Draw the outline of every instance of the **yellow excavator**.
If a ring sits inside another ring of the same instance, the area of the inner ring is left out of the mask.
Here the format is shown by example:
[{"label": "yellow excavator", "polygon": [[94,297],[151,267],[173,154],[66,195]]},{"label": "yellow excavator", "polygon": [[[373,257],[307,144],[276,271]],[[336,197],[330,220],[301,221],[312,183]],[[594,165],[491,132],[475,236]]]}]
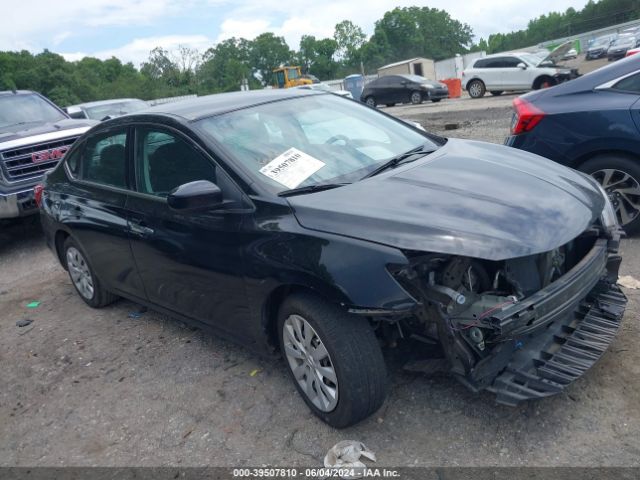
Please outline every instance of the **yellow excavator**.
[{"label": "yellow excavator", "polygon": [[284,66],[274,69],[273,70],[273,88],[287,88],[305,85],[309,85],[313,83],[311,79],[302,78],[301,69],[299,66]]}]

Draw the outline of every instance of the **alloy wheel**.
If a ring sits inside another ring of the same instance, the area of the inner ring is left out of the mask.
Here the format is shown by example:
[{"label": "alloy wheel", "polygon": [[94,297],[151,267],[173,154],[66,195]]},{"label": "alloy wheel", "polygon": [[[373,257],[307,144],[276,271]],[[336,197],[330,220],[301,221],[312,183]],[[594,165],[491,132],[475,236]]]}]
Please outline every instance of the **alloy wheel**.
[{"label": "alloy wheel", "polygon": [[600,169],[591,174],[602,186],[607,193],[617,214],[620,225],[624,226],[630,223],[637,218],[640,213],[640,183],[634,177],[623,171],[615,169]]},{"label": "alloy wheel", "polygon": [[79,293],[88,300],[92,300],[94,293],[94,287],[92,277],[87,263],[80,251],[74,247],[69,247],[66,253],[67,265],[71,278]]},{"label": "alloy wheel", "polygon": [[336,408],[338,401],[338,384],[337,375],[331,358],[325,346],[315,330],[301,315],[292,314],[284,322],[282,335],[285,354],[290,368],[301,389],[315,407],[324,412],[330,412]]},{"label": "alloy wheel", "polygon": [[471,97],[476,98],[480,96],[481,94],[481,87],[479,83],[477,82],[473,82],[469,87],[469,93]]},{"label": "alloy wheel", "polygon": [[375,108],[376,104],[375,99],[372,97],[368,97],[366,100],[366,104],[370,107]]},{"label": "alloy wheel", "polygon": [[418,104],[422,102],[422,97],[420,93],[418,92],[414,92],[411,96],[411,102],[414,104]]}]

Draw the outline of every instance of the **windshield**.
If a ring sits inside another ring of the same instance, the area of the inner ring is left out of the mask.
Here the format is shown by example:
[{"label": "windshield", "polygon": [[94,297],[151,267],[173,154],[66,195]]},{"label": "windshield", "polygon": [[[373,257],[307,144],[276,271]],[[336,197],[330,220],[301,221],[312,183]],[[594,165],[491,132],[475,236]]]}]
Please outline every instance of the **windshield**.
[{"label": "windshield", "polygon": [[611,45],[614,46],[626,46],[634,44],[635,40],[635,37],[620,37]]},{"label": "windshield", "polygon": [[34,94],[17,94],[13,95],[4,95],[0,96],[0,128],[29,123],[46,123],[55,122],[66,118],[62,113],[49,103],[39,96]]},{"label": "windshield", "polygon": [[325,183],[341,183],[357,181],[389,159],[422,145],[431,150],[436,149],[439,145],[407,126],[372,109],[333,95],[313,95],[260,105],[201,120],[197,124],[199,128],[226,148],[234,160],[257,179],[277,192],[289,189]]},{"label": "windshield", "polygon": [[418,75],[402,75],[402,77],[410,81],[418,83],[423,83],[429,81],[426,78]]},{"label": "windshield", "polygon": [[129,101],[126,101],[90,107],[86,107],[85,110],[88,118],[92,119],[101,120],[106,117],[115,117],[140,110],[148,107],[146,103],[140,100],[133,100]]},{"label": "windshield", "polygon": [[591,46],[591,48],[598,47],[602,47],[608,45],[609,45],[610,41],[608,38],[599,38],[601,39],[596,39]]}]

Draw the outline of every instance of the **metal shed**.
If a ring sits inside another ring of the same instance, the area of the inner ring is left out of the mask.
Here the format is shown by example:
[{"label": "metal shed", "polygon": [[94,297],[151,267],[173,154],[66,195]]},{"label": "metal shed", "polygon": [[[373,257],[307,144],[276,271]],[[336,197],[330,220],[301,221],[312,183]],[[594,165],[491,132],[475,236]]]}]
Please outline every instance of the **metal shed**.
[{"label": "metal shed", "polygon": [[413,74],[422,76],[431,79],[435,79],[436,77],[434,61],[430,59],[419,57],[412,58],[380,67],[378,71],[379,76],[405,74]]}]

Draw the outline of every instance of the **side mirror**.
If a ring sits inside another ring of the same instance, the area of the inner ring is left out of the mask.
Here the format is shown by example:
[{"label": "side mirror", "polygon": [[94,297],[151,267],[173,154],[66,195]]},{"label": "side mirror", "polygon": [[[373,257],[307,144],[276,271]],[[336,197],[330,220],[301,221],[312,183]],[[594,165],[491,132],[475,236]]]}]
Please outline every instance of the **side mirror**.
[{"label": "side mirror", "polygon": [[222,192],[218,186],[209,181],[203,180],[199,180],[178,186],[170,192],[167,198],[168,205],[173,209],[178,210],[202,210],[215,208],[221,206],[223,202]]},{"label": "side mirror", "polygon": [[527,67],[525,63],[521,62],[517,64],[517,67],[524,70],[528,68]]}]

